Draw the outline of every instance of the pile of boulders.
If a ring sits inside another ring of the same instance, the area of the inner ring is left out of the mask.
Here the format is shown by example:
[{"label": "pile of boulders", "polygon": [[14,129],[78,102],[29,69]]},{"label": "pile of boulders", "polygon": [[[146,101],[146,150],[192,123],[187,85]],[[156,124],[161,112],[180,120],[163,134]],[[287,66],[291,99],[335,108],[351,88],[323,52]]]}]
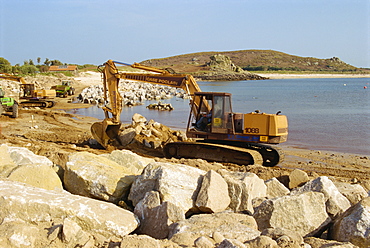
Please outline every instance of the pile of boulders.
[{"label": "pile of boulders", "polygon": [[173,106],[169,103],[163,103],[160,101],[157,103],[153,103],[148,105],[147,108],[150,109],[157,110],[170,111],[174,110]]},{"label": "pile of boulders", "polygon": [[359,184],[335,183],[328,177],[309,178],[304,171],[293,170],[289,177],[291,184],[283,185],[277,177],[264,181],[254,174],[247,172],[232,172],[222,168],[217,171],[212,170],[206,171],[182,164],[164,162],[140,156],[128,150],[116,150],[108,154],[98,155],[87,152],[77,152],[70,155],[66,164],[60,165],[52,163],[48,158],[36,155],[25,148],[0,145],[0,178],[0,242],[2,247],[214,247],[222,248],[227,247],[292,247],[370,247],[370,196]]},{"label": "pile of boulders", "polygon": [[170,142],[187,141],[188,139],[185,132],[176,130],[173,130],[166,126],[153,120],[148,121],[145,117],[137,113],[132,116],[132,123],[129,125],[122,126],[118,137],[120,144],[124,147],[129,148],[134,146],[140,144],[145,147],[152,149],[156,149],[161,152],[164,145]]},{"label": "pile of boulders", "polygon": [[14,98],[17,100],[19,99],[20,93],[20,87],[18,82],[11,81],[5,80],[0,80],[0,86],[4,92],[5,93],[5,97],[9,97]]},{"label": "pile of boulders", "polygon": [[[119,92],[122,97],[123,106],[133,106],[143,104],[144,101],[151,100],[160,100],[169,99],[173,97],[176,97],[185,99],[189,99],[191,97],[184,90],[171,87],[146,83],[126,81],[119,81]],[[104,90],[102,85],[93,85],[86,88],[79,94],[78,98],[80,102],[92,104],[109,104],[109,98],[106,103],[104,100]]]}]

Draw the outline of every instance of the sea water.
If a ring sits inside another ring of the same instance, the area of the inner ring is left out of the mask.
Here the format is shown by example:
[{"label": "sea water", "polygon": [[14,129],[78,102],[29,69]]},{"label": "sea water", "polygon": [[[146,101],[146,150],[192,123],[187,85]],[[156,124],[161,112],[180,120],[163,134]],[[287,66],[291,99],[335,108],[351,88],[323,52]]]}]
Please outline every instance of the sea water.
[{"label": "sea water", "polygon": [[[283,79],[248,81],[214,82],[198,82],[202,91],[227,92],[232,93],[233,112],[240,113],[248,113],[257,110],[267,113],[275,113],[279,111],[288,117],[289,127],[288,141],[283,144],[307,149],[322,150],[370,155],[370,78],[326,78],[324,79]],[[162,102],[170,103],[174,106],[174,111],[164,111],[150,110],[145,107],[152,102],[146,101],[143,105],[132,107],[124,107],[120,118],[123,123],[130,123],[133,113],[139,113],[147,118],[160,122],[174,129],[185,130],[189,114],[189,100],[173,98],[168,100],[162,100]],[[95,117],[100,119],[104,118],[103,110],[96,107],[74,110],[72,113]]]}]

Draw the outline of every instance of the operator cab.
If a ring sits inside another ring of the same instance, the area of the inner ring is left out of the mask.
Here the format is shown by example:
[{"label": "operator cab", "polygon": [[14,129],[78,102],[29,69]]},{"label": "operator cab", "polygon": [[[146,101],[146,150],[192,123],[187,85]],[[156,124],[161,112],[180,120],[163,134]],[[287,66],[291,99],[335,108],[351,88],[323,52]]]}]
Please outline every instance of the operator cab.
[{"label": "operator cab", "polygon": [[206,138],[210,134],[220,133],[225,134],[234,132],[233,125],[232,111],[231,102],[231,93],[211,92],[195,92],[193,101],[192,101],[190,114],[188,126],[187,130],[188,136],[194,138],[199,137]]}]

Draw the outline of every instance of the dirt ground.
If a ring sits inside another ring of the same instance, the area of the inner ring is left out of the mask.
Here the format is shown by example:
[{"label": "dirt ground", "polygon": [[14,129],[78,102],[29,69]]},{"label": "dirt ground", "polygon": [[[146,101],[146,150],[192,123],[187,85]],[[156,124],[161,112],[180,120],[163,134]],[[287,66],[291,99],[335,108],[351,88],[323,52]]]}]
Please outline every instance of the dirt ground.
[{"label": "dirt ground", "polygon": [[[100,154],[110,152],[102,148],[94,143],[90,131],[90,126],[97,121],[95,118],[80,116],[69,114],[59,109],[71,109],[85,107],[89,106],[81,103],[73,103],[73,97],[68,98],[57,98],[57,103],[55,107],[50,109],[20,109],[19,114],[19,118],[14,119],[7,115],[0,116],[0,144],[7,144],[13,146],[25,147],[32,151],[36,154],[46,156],[55,163],[64,167],[70,153],[81,151],[85,151]],[[287,177],[293,169],[300,169],[306,171],[310,177],[314,178],[320,175],[325,175],[336,181],[340,181],[354,183],[360,183],[368,192],[370,189],[370,156],[302,149],[284,146],[285,160],[277,166],[271,168],[259,166],[242,166],[231,164],[209,163],[199,159],[166,159],[160,156],[154,157],[159,161],[169,161],[186,164],[206,170],[212,169],[217,170],[223,168],[235,171],[247,171],[255,173],[261,178],[266,180],[276,176],[283,184],[287,184]],[[95,76],[94,78],[89,75],[83,77],[75,78],[76,97],[82,89],[91,84],[99,83]],[[149,153],[144,150],[136,150],[136,152],[143,156],[153,157],[153,154]]]}]

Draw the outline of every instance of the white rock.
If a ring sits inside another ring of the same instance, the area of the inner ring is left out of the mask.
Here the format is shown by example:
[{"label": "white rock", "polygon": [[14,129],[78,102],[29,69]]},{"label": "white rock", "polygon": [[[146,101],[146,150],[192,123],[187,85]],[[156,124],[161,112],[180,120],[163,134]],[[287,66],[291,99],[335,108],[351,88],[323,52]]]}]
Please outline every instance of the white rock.
[{"label": "white rock", "polygon": [[254,215],[254,217],[258,224],[259,230],[263,230],[270,227],[275,228],[282,227],[296,232],[303,236],[309,236],[314,235],[324,229],[329,224],[331,220],[326,211],[324,194],[316,192],[307,192],[297,195],[280,197],[266,200],[259,206]]},{"label": "white rock", "polygon": [[48,165],[43,164],[37,165],[32,164],[28,165],[24,165],[16,167],[8,176],[7,178],[11,180],[26,183],[35,187],[43,188],[49,190],[62,190],[63,188],[62,182],[57,174],[53,168]]},{"label": "white rock", "polygon": [[287,195],[290,193],[289,189],[284,186],[284,185],[275,178],[271,178],[273,179],[266,180],[265,183],[265,184],[267,188],[267,197],[269,198],[273,198],[282,196]]},{"label": "white rock", "polygon": [[362,248],[370,247],[370,197],[367,197],[355,205],[350,208],[335,220],[334,224],[332,228],[331,237],[336,240],[346,242],[350,242]]},{"label": "white rock", "polygon": [[[145,235],[127,235],[129,236],[125,236],[121,241],[121,246],[120,244],[119,248],[161,248],[164,246],[161,246],[160,241],[153,238],[149,236]],[[169,248],[171,247],[170,245]]]},{"label": "white rock", "polygon": [[34,164],[44,164],[51,167],[54,163],[47,158],[43,156],[36,155],[32,152],[26,148],[20,147],[8,147],[8,152],[13,160],[15,164],[19,165]]},{"label": "white rock", "polygon": [[[211,237],[216,232],[227,239],[236,239],[241,242],[245,242],[253,239],[259,236],[260,232],[258,231],[256,222],[252,216],[242,214],[221,212],[221,213],[194,215],[188,219],[176,223],[172,225],[168,239],[183,240],[179,237],[184,236],[192,239],[192,243],[198,238],[202,236]],[[188,245],[186,244],[178,244],[181,245]]]},{"label": "white rock", "polygon": [[147,119],[143,116],[137,113],[135,113],[132,117],[132,125],[135,126],[138,124],[142,123],[146,123],[147,121]]},{"label": "white rock", "polygon": [[324,194],[326,202],[326,207],[327,211],[331,218],[336,218],[336,216],[342,213],[350,207],[350,203],[348,199],[342,195],[332,181],[326,176],[322,176],[308,182],[303,186],[297,189],[297,190],[291,193],[298,194],[304,192],[309,192],[311,191],[316,192],[320,192]]},{"label": "white rock", "polygon": [[62,183],[59,177],[53,168],[53,163],[47,158],[42,156],[36,155],[27,149],[19,147],[9,147],[6,145],[0,145],[0,154],[2,158],[0,161],[0,178],[4,178],[29,184],[33,186],[42,188],[50,190],[59,189],[63,189]]},{"label": "white rock", "polygon": [[[62,221],[67,218],[79,225],[84,232],[88,232],[91,235],[102,235],[108,239],[112,237],[121,238],[135,230],[139,224],[134,214],[113,204],[84,197],[73,195],[65,191],[53,191],[29,186],[17,182],[7,181],[0,181],[0,203],[1,207],[0,216],[2,223],[20,221],[29,225],[40,226],[47,224],[51,226],[54,221]],[[39,238],[39,235],[34,236]]]},{"label": "white rock", "polygon": [[154,191],[146,193],[145,197],[135,206],[134,212],[138,217],[140,221],[140,227],[136,231],[136,233],[141,234],[145,234],[157,239],[163,239],[168,237],[170,225],[174,223],[185,219],[185,213],[181,209],[169,202],[165,202],[161,203],[159,193]]},{"label": "white rock", "polygon": [[231,172],[224,170],[220,170],[219,172],[228,184],[228,188],[229,194],[231,201],[229,207],[236,212],[248,210],[252,213],[254,212],[252,201],[254,198],[261,197],[266,197],[266,188],[267,188],[262,179],[258,178],[258,176],[252,173]]},{"label": "white rock", "polygon": [[140,156],[133,152],[128,150],[115,150],[108,154],[103,154],[99,156],[105,157],[128,169],[135,175],[140,175],[145,167],[150,163],[154,162],[155,160],[151,158],[148,158]]},{"label": "white rock", "polygon": [[356,204],[363,199],[369,196],[368,195],[368,194],[364,188],[359,184],[353,184],[338,182],[334,182],[335,185],[342,195],[343,195],[350,201],[351,205],[355,205]]},{"label": "white rock", "polygon": [[206,212],[211,213],[224,211],[228,207],[230,203],[230,199],[228,191],[228,186],[224,179],[216,171],[210,170],[204,175],[199,193],[198,194],[197,199],[195,204],[202,212]]},{"label": "white rock", "polygon": [[302,186],[305,183],[309,181],[309,178],[306,172],[303,171],[298,169],[296,169],[292,171],[289,176],[289,188],[291,189]]},{"label": "white rock", "polygon": [[189,211],[194,207],[194,203],[199,190],[199,188],[202,177],[206,172],[193,167],[188,166],[181,164],[176,164],[156,162],[148,165],[146,167],[141,175],[137,177],[131,188],[128,199],[132,201],[134,206],[141,200],[142,200],[147,192],[152,191],[158,191],[162,202],[170,202],[179,207],[185,212]]},{"label": "white rock", "polygon": [[130,187],[135,178],[134,173],[130,169],[115,162],[107,158],[86,152],[79,152],[71,155],[66,165],[64,176],[64,183],[67,190],[72,193],[80,195],[108,201],[116,203],[126,194],[127,194]]}]

